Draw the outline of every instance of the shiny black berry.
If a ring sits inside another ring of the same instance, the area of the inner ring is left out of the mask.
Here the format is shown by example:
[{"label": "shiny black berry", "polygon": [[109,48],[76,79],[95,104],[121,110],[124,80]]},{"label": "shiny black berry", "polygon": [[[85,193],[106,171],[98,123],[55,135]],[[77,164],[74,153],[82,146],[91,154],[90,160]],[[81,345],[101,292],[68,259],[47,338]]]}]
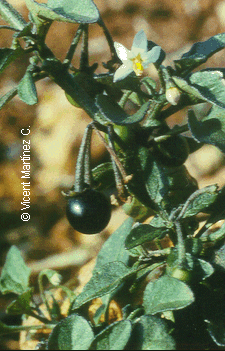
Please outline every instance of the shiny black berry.
[{"label": "shiny black berry", "polygon": [[93,234],[101,232],[107,225],[111,217],[111,205],[109,200],[103,194],[98,191],[91,189],[87,189],[82,192],[68,199],[66,210],[67,217],[72,227],[79,232],[86,234]]}]

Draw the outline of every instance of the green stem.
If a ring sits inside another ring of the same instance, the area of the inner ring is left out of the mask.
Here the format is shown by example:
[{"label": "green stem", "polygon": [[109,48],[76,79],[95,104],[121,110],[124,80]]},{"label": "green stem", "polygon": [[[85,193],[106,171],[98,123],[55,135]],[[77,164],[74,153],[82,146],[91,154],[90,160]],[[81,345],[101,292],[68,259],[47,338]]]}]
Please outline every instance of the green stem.
[{"label": "green stem", "polygon": [[73,57],[78,44],[83,31],[84,24],[80,24],[75,35],[73,39],[70,47],[63,62],[63,64],[67,69],[70,65]]},{"label": "green stem", "polygon": [[42,323],[47,324],[51,321],[49,320],[48,319],[37,314],[31,311],[28,311],[27,313],[28,315],[37,319],[42,322]]},{"label": "green stem", "polygon": [[48,329],[52,329],[54,328],[56,324],[46,324],[42,325],[24,326],[9,326],[2,323],[1,322],[1,326],[0,335],[4,335],[19,332],[24,331],[37,330]]},{"label": "green stem", "polygon": [[75,176],[75,181],[74,188],[75,192],[82,192],[84,189],[84,179],[89,182],[88,184],[90,184],[91,179],[90,170],[90,146],[93,127],[94,122],[91,122],[86,128],[82,139],[77,160]]},{"label": "green stem", "polygon": [[88,49],[88,24],[84,24],[83,31],[82,44],[82,48],[80,60],[80,71],[82,71],[86,72],[88,67],[89,67]]},{"label": "green stem", "polygon": [[115,62],[119,62],[119,58],[118,57],[114,46],[114,42],[112,38],[110,33],[105,25],[105,24],[101,17],[100,18],[98,22],[99,26],[102,28],[107,41],[110,49],[111,55],[112,60],[115,60]]},{"label": "green stem", "polygon": [[179,221],[175,221],[174,224],[176,229],[177,235],[177,239],[178,257],[178,268],[185,268],[186,258],[185,244],[183,239],[181,223]]},{"label": "green stem", "polygon": [[[46,306],[47,309],[50,316],[51,316],[51,310],[49,305],[44,291],[43,284],[42,280],[45,274],[40,273],[38,277],[38,283],[39,287],[40,295],[42,299],[42,300]],[[33,317],[37,318],[35,313],[33,316]],[[44,317],[45,321],[44,323],[46,323],[46,319]],[[41,320],[39,319],[41,318],[42,320],[42,317],[41,317],[37,319]]]}]

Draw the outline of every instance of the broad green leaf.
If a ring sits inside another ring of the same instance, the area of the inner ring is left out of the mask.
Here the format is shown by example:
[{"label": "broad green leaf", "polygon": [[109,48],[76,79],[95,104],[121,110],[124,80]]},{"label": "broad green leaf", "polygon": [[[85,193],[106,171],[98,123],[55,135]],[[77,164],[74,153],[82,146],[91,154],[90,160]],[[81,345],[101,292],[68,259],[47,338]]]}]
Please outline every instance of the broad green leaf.
[{"label": "broad green leaf", "polygon": [[137,246],[153,240],[156,239],[160,239],[165,236],[168,232],[168,229],[165,227],[160,228],[156,228],[148,224],[140,224],[135,226],[127,237],[125,243],[125,248],[130,249]]},{"label": "broad green leaf", "polygon": [[[156,228],[167,227],[167,228],[171,228],[173,227],[173,223],[168,220],[170,219],[166,218],[168,217],[164,218],[161,216],[165,214],[163,213],[160,214],[162,215],[155,215],[153,219],[151,220],[150,225]],[[167,214],[164,215],[167,216]]]},{"label": "broad green leaf", "polygon": [[111,262],[103,266],[96,268],[93,273],[92,277],[90,280],[85,286],[82,292],[76,298],[73,305],[73,310],[78,308],[87,302],[95,298],[100,297],[109,293],[113,291],[123,283],[128,278],[135,273],[135,272],[128,268],[121,262]]},{"label": "broad green leaf", "polygon": [[91,343],[94,338],[94,334],[92,329],[90,325],[86,319],[76,314],[73,314],[64,319],[56,325],[49,337],[47,349],[50,350],[88,350]]},{"label": "broad green leaf", "polygon": [[29,278],[31,271],[26,265],[23,259],[20,254],[20,251],[14,246],[12,246],[7,254],[6,261],[3,267],[0,279],[0,291],[4,294],[10,293],[21,294],[26,292],[29,286]]},{"label": "broad green leaf", "polygon": [[190,103],[194,104],[204,102],[206,99],[200,92],[197,88],[193,86],[186,80],[182,78],[177,76],[173,76],[173,78],[172,78],[176,85],[189,96],[190,102]]},{"label": "broad green leaf", "polygon": [[96,264],[94,270],[98,269],[108,263],[118,261],[125,263],[123,264],[128,264],[129,257],[129,253],[128,252],[125,248],[125,241],[127,237],[131,230],[134,220],[130,217],[123,222],[123,223],[108,239],[103,245],[97,257]]},{"label": "broad green leaf", "polygon": [[118,125],[124,125],[133,124],[139,122],[143,120],[148,109],[150,105],[150,101],[143,104],[137,112],[132,115],[128,115],[119,105],[108,96],[106,95],[99,94],[96,99],[96,102],[102,113],[107,120]]},{"label": "broad green leaf", "polygon": [[131,344],[135,346],[134,350],[175,350],[176,348],[175,342],[171,335],[170,335],[165,321],[160,318],[155,316],[144,315],[143,314],[135,325],[131,338]]},{"label": "broad green leaf", "polygon": [[31,12],[31,13],[40,18],[52,21],[58,21],[74,23],[93,23],[99,21],[99,13],[97,8],[92,0],[81,0],[83,1],[75,0],[48,0],[47,5],[43,3],[39,3],[33,0],[26,0],[27,6]]},{"label": "broad green leaf", "polygon": [[10,305],[7,306],[6,312],[9,314],[15,315],[19,314],[25,314],[31,311],[30,302],[31,304],[33,293],[34,288],[29,288],[29,289],[20,295],[19,295],[17,299],[11,302]]},{"label": "broad green leaf", "polygon": [[97,166],[93,169],[92,170],[92,174],[94,182],[98,185],[98,189],[105,189],[115,184],[115,178],[113,170],[112,163],[110,162],[106,162]]},{"label": "broad green leaf", "polygon": [[145,290],[143,303],[145,310],[146,314],[154,314],[165,311],[172,310],[176,310],[184,308],[194,302],[194,296],[192,290],[183,282],[175,278],[170,277],[165,275],[157,280],[148,284]]},{"label": "broad green leaf", "polygon": [[17,95],[17,87],[16,87],[12,89],[8,92],[2,96],[0,98],[0,109],[1,111],[2,107],[14,97]]},{"label": "broad green leaf", "polygon": [[188,111],[188,120],[189,128],[193,136],[198,142],[202,142],[216,146],[225,154],[225,114],[224,110],[216,106],[213,106],[206,117],[205,117],[199,122],[192,109]]},{"label": "broad green leaf", "polygon": [[15,49],[5,48],[0,49],[0,74],[2,73],[7,66],[23,53],[23,50],[20,46]]},{"label": "broad green leaf", "polygon": [[18,95],[20,99],[24,102],[29,105],[33,105],[37,103],[38,102],[37,93],[35,85],[35,81],[33,77],[32,70],[33,66],[31,65],[29,66],[28,66],[27,70],[24,76],[21,80],[18,86]]},{"label": "broad green leaf", "polygon": [[27,23],[26,22],[17,10],[5,0],[1,0],[0,3],[0,16],[13,27],[18,30],[23,30]]},{"label": "broad green leaf", "polygon": [[214,203],[217,198],[218,194],[218,186],[216,185],[211,185],[199,190],[197,190],[198,194],[198,196],[193,196],[193,193],[191,196],[187,201],[187,203],[183,205],[186,207],[187,206],[186,210],[182,218],[185,218],[193,216],[200,212],[204,212],[212,203]]},{"label": "broad green leaf", "polygon": [[193,87],[197,89],[204,98],[205,100],[218,106],[222,108],[225,108],[225,86],[224,82],[223,75],[224,70],[220,69],[222,70],[207,70],[203,71],[195,72],[189,76],[189,81],[192,86]]},{"label": "broad green leaf", "polygon": [[225,33],[220,33],[203,42],[198,42],[194,44],[190,50],[186,53],[182,55],[181,59],[177,60],[174,61],[175,65],[176,68],[182,72],[184,70],[192,70],[197,67],[203,63],[207,61],[207,59],[217,52],[221,50],[225,47]]},{"label": "broad green leaf", "polygon": [[163,198],[163,196],[168,190],[168,181],[164,182],[163,175],[163,171],[162,167],[156,162],[154,160],[152,164],[146,164],[144,171],[145,182],[148,193],[151,198],[155,203],[160,204]]},{"label": "broad green leaf", "polygon": [[91,345],[90,350],[123,350],[125,347],[130,337],[132,329],[132,325],[130,321],[128,320],[121,320],[123,321],[116,322],[112,324],[97,335]]}]

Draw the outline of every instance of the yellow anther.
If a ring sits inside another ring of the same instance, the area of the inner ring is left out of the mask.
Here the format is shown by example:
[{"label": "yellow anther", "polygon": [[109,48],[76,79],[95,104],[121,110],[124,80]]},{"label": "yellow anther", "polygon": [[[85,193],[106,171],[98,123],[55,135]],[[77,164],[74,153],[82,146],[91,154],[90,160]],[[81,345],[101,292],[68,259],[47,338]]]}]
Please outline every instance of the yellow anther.
[{"label": "yellow anther", "polygon": [[136,75],[138,76],[142,76],[143,71],[144,69],[142,63],[143,61],[140,55],[140,52],[135,58],[131,59],[133,62],[133,69]]}]

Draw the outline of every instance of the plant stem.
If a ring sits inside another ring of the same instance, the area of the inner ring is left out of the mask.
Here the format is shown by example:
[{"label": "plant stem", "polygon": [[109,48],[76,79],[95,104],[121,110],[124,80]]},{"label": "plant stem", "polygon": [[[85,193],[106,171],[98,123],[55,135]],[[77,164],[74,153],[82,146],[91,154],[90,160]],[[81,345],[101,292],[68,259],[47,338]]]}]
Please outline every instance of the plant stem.
[{"label": "plant stem", "polygon": [[88,24],[84,24],[83,31],[82,44],[82,48],[80,60],[80,71],[84,71],[85,72],[89,66],[88,49]]},{"label": "plant stem", "polygon": [[[90,159],[90,145],[92,133],[93,126],[94,122],[91,122],[86,128],[83,136],[81,144],[79,150],[76,167],[75,178],[74,188],[75,192],[82,192],[84,189],[84,176],[89,183],[90,180],[90,170],[88,172],[87,166],[87,162],[89,165]],[[86,172],[85,169],[85,164],[86,166]]]},{"label": "plant stem", "polygon": [[105,24],[101,17],[100,18],[98,22],[99,26],[102,28],[107,41],[110,49],[111,55],[112,60],[115,60],[115,62],[119,62],[119,58],[118,57],[114,46],[114,42],[112,38],[110,33],[105,25]]},{"label": "plant stem", "polygon": [[84,25],[82,24],[80,24],[75,35],[73,39],[70,47],[63,62],[63,65],[68,68],[69,67],[71,62],[76,49],[79,42],[80,38],[82,34]]},{"label": "plant stem", "polygon": [[31,311],[30,311],[26,313],[28,314],[28,315],[37,319],[42,322],[42,323],[47,324],[51,321],[49,320],[48,319],[37,314]]},{"label": "plant stem", "polygon": [[1,328],[0,335],[2,335],[14,333],[24,331],[37,330],[48,329],[52,329],[54,328],[56,324],[46,324],[42,325],[24,326],[10,326],[3,324],[2,323]]},{"label": "plant stem", "polygon": [[117,156],[115,152],[107,143],[104,138],[99,131],[95,125],[94,123],[93,126],[93,127],[98,135],[100,137],[104,144],[111,157],[113,157],[114,160],[118,168],[119,169],[123,179],[123,180],[126,185],[128,178],[127,180],[128,176],[122,164]]},{"label": "plant stem", "polygon": [[181,223],[179,221],[175,221],[174,224],[176,228],[177,235],[177,239],[178,257],[178,267],[180,268],[184,268],[186,262],[186,258],[185,245],[183,238],[182,231]]},{"label": "plant stem", "polygon": [[[116,185],[118,192],[119,197],[121,197],[121,199],[126,199],[127,198],[126,193],[121,175],[118,167],[113,156],[110,154],[112,164],[115,178]],[[113,139],[113,127],[112,125],[108,125],[107,127],[108,135],[108,139],[109,147],[115,152],[114,144]]]}]

